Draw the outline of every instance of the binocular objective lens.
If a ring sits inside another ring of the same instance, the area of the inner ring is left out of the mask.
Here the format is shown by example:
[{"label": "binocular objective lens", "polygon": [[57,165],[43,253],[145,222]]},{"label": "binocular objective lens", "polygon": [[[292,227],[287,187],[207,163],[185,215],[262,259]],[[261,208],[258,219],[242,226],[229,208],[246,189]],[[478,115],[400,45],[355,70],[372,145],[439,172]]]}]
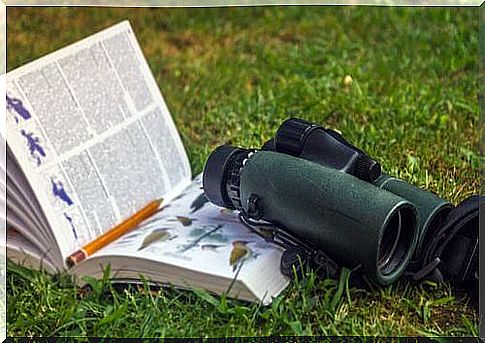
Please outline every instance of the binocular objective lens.
[{"label": "binocular objective lens", "polygon": [[408,208],[402,208],[393,213],[384,230],[379,246],[377,264],[378,268],[383,275],[389,274],[397,267],[401,264],[401,261],[410,247],[413,239],[412,230],[407,230],[414,221],[412,211]]}]

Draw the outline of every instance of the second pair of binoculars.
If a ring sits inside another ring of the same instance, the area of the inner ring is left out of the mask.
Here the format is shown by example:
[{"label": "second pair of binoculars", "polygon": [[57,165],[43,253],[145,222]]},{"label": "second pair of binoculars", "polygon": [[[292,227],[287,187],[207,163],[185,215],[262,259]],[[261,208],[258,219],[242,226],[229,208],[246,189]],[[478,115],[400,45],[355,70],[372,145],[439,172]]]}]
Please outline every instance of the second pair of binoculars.
[{"label": "second pair of binoculars", "polygon": [[[292,118],[283,122],[275,136],[260,149],[245,149],[224,145],[214,150],[207,160],[203,175],[203,187],[207,198],[216,205],[240,211],[243,222],[255,228],[259,225],[275,229],[282,241],[318,255],[331,262],[329,266],[344,266],[352,269],[359,268],[360,273],[382,285],[394,283],[406,270],[410,276],[424,277],[435,268],[436,261],[425,258],[433,241],[453,207],[451,203],[428,191],[419,188],[383,172],[378,162],[343,138],[338,132],[297,118]],[[466,266],[464,279],[475,272],[478,281],[478,263]],[[467,262],[475,261],[477,253],[473,251],[473,258],[465,258]],[[438,259],[438,264],[447,262]]]}]

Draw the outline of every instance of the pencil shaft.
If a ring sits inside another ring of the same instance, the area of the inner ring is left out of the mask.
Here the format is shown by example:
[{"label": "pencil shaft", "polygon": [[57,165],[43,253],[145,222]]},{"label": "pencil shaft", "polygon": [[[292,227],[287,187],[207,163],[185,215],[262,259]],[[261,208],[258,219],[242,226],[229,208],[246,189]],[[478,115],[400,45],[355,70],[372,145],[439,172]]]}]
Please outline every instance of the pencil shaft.
[{"label": "pencil shaft", "polygon": [[124,234],[133,229],[144,220],[154,214],[158,209],[159,205],[159,201],[153,201],[132,216],[127,219],[118,225],[106,232],[90,243],[84,246],[83,248],[89,256],[91,254],[122,236]]},{"label": "pencil shaft", "polygon": [[126,233],[134,229],[143,221],[157,212],[160,206],[161,200],[156,200],[151,202],[133,215],[114,227],[84,246],[69,257],[67,261],[69,266],[77,263],[120,237]]}]

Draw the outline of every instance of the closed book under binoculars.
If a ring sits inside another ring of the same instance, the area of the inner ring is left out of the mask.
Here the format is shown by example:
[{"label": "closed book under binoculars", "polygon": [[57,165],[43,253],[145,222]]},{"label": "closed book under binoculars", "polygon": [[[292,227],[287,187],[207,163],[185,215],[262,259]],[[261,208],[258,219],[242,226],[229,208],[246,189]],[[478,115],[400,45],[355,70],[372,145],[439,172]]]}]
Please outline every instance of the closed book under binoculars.
[{"label": "closed book under binoculars", "polygon": [[207,160],[203,174],[203,186],[206,197],[216,205],[241,211],[246,217],[272,223],[299,240],[310,243],[328,254],[339,265],[351,268],[361,266],[363,273],[378,283],[384,285],[394,282],[406,268],[414,251],[418,239],[417,220],[417,210],[411,202],[400,196],[375,186],[362,178],[364,168],[355,168],[356,163],[367,167],[371,179],[379,177],[381,168],[370,159],[359,157],[360,152],[353,156],[351,163],[341,164],[347,172],[338,171],[338,163],[328,166],[293,156],[272,151],[242,149],[224,145],[214,150]]}]

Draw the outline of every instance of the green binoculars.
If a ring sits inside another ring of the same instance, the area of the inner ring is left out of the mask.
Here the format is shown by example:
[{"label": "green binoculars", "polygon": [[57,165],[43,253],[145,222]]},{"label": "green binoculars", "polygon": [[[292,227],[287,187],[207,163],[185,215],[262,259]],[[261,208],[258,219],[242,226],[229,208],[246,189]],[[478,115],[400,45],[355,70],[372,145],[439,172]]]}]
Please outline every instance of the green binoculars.
[{"label": "green binoculars", "polygon": [[304,241],[312,242],[331,256],[337,264],[351,267],[362,266],[366,275],[372,276],[378,283],[387,284],[395,281],[407,266],[416,242],[417,235],[416,224],[416,209],[410,202],[400,197],[340,171],[289,155],[268,151],[257,151],[221,146],[211,154],[204,170],[203,184],[205,193],[208,199],[217,205],[242,211],[251,218],[264,220],[285,228],[288,232]]},{"label": "green binoculars", "polygon": [[411,202],[417,210],[417,221],[418,237],[415,251],[412,260],[415,264],[423,257],[423,244],[427,239],[426,235],[435,232],[437,228],[443,224],[444,220],[452,208],[452,204],[428,191],[423,190],[404,181],[381,172],[381,166],[361,150],[352,145],[335,131],[297,118],[292,118],[283,122],[273,139],[265,143],[263,149],[270,150],[298,157],[351,174],[358,178],[372,183],[376,186],[393,193]]},{"label": "green binoculars", "polygon": [[453,207],[451,203],[435,195],[382,172],[379,163],[348,142],[337,132],[302,120],[293,118],[285,121],[278,130],[274,138],[264,144],[262,149],[243,149],[224,145],[214,150],[207,160],[203,174],[203,186],[206,197],[216,205],[240,211],[241,217],[254,222],[270,223],[296,241],[325,252],[337,266],[360,267],[363,274],[382,285],[390,284],[400,277],[404,271],[422,267],[423,255],[427,252],[424,244],[441,226]]}]

